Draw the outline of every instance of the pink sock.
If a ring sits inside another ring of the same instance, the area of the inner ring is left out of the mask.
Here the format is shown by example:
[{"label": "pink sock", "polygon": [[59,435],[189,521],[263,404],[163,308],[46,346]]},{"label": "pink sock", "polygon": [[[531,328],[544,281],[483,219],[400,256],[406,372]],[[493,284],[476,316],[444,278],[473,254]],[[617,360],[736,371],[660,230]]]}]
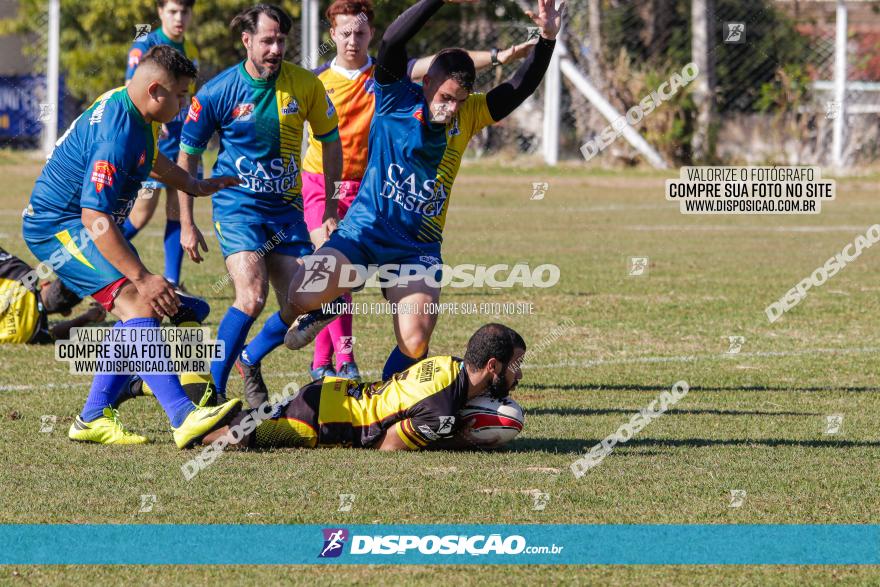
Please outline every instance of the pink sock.
[{"label": "pink sock", "polygon": [[[330,323],[327,327],[330,333],[336,353],[336,357],[337,371],[344,362],[354,362],[354,351],[353,353],[354,341],[352,336],[353,326],[353,318],[351,313],[343,313],[337,319]],[[347,301],[345,302],[350,303],[350,295],[346,295]],[[342,337],[349,337],[343,341]]]},{"label": "pink sock", "polygon": [[329,324],[319,333],[314,342],[314,355],[312,368],[314,369],[320,366],[330,365],[332,361],[333,351],[333,341],[330,330]]}]

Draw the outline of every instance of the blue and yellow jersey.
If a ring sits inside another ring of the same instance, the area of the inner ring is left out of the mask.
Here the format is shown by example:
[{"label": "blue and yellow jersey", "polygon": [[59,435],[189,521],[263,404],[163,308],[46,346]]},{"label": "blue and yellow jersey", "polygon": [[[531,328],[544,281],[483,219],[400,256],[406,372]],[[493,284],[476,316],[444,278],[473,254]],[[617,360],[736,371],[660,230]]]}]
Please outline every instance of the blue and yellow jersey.
[{"label": "blue and yellow jersey", "polygon": [[212,197],[214,221],[266,221],[294,223],[303,221],[303,208],[301,195],[300,158],[304,124],[308,120],[317,140],[332,141],[338,138],[336,111],[320,81],[312,72],[285,61],[277,75],[267,80],[253,79],[241,63],[221,73],[202,87],[192,101],[181,136],[181,149],[197,156],[204,151],[214,132],[219,133],[220,149],[212,174],[237,176],[240,182],[237,186],[223,190]]},{"label": "blue and yellow jersey", "polygon": [[[333,377],[326,377],[302,388],[294,399],[277,407],[272,417],[260,422],[251,435],[245,437],[243,444],[250,447],[264,448],[290,446],[319,447],[370,447],[387,431],[399,422],[398,432],[402,441],[412,450],[422,449],[441,439],[453,435],[456,415],[467,401],[468,379],[461,359],[450,356],[438,356],[423,360],[385,382],[364,383]],[[242,413],[230,425],[235,425],[250,412]]]},{"label": "blue and yellow jersey", "polygon": [[[126,81],[130,81],[142,57],[151,47],[159,45],[168,45],[182,53],[198,67],[199,63],[198,51],[195,45],[186,39],[181,43],[173,41],[159,28],[134,42],[129,50],[125,77]],[[160,152],[176,163],[179,150],[180,137],[186,115],[186,109],[183,109],[173,120],[165,125],[167,136],[162,137],[158,143]],[[194,79],[190,86],[190,95],[195,94],[196,86]]]},{"label": "blue and yellow jersey", "polygon": [[421,86],[406,78],[391,84],[374,83],[375,111],[369,137],[369,159],[358,196],[347,213],[344,223],[346,230],[356,238],[359,232],[374,230],[377,225],[391,227],[400,240],[410,239],[408,244],[441,242],[452,186],[459,169],[462,157],[471,137],[484,127],[494,123],[487,106],[485,94],[477,93],[469,96],[449,123],[443,125],[429,122],[430,116]]},{"label": "blue and yellow jersey", "polygon": [[148,123],[134,105],[125,88],[117,88],[102,95],[82,114],[74,121],[57,143],[35,184],[28,206],[23,214],[25,223],[29,229],[53,234],[67,224],[79,222],[83,207],[112,215],[116,224],[122,224],[133,206],[142,182],[148,178],[157,157],[157,138],[160,126],[157,122]]}]

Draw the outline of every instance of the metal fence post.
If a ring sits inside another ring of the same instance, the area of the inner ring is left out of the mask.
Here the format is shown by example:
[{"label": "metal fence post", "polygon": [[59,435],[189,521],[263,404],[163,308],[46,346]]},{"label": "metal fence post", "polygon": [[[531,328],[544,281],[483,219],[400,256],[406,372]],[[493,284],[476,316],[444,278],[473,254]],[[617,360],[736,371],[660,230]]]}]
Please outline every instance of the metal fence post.
[{"label": "metal fence post", "polygon": [[843,167],[843,146],[846,111],[847,45],[847,10],[844,0],[838,0],[836,11],[836,29],[834,67],[834,98],[837,115],[833,121],[832,164],[835,168],[839,169]]}]

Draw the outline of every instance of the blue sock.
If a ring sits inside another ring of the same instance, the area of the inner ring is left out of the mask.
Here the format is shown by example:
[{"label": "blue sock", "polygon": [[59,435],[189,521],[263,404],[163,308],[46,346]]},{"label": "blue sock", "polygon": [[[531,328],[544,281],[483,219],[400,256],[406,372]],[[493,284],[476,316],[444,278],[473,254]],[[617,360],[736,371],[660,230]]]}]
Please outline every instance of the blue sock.
[{"label": "blue sock", "polygon": [[135,227],[127,217],[124,223],[121,228],[121,231],[123,235],[127,240],[131,240],[134,236],[136,236],[140,229]]},{"label": "blue sock", "polygon": [[390,379],[396,373],[403,371],[427,356],[427,353],[421,357],[417,358],[412,358],[406,355],[400,350],[398,346],[395,346],[384,365],[382,377],[383,381]]},{"label": "blue sock", "polygon": [[242,362],[248,365],[253,365],[259,362],[273,350],[282,344],[287,331],[289,327],[282,319],[279,312],[275,312],[266,322],[263,327],[257,335],[244,349],[241,353],[241,357]]},{"label": "blue sock", "polygon": [[228,376],[237,358],[243,347],[249,330],[255,319],[234,307],[230,307],[222,319],[218,328],[217,340],[225,342],[225,360],[212,362],[211,371],[217,391],[221,395],[225,396]]},{"label": "blue sock", "polygon": [[181,266],[183,258],[183,250],[180,244],[181,222],[167,219],[164,238],[164,246],[165,264],[164,275],[166,279],[176,285],[180,283]]},{"label": "blue sock", "polygon": [[[176,374],[164,374],[138,373],[145,384],[149,386],[157,400],[169,418],[173,427],[179,427],[183,422],[189,413],[193,411],[196,407],[183,389]],[[124,323],[125,328],[159,328],[160,320],[152,318],[133,318]],[[147,345],[156,343],[143,343]]]},{"label": "blue sock", "polygon": [[[90,422],[102,416],[104,408],[115,406],[119,395],[130,376],[126,374],[106,373],[97,373],[94,378],[87,400],[80,414],[81,419],[86,422]],[[115,324],[114,328],[120,327],[124,324],[120,321]]]}]

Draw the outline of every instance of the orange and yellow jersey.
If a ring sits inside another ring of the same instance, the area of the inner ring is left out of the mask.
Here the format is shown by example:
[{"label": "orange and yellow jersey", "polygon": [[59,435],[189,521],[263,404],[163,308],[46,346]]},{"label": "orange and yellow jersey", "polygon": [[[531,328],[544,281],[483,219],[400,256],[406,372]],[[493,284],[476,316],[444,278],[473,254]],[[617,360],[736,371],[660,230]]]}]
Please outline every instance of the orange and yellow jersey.
[{"label": "orange and yellow jersey", "polygon": [[[335,58],[313,71],[322,82],[335,107],[339,121],[339,135],[343,151],[343,167],[341,180],[358,180],[363,177],[367,165],[369,132],[375,109],[373,69],[375,60],[370,56],[366,65],[358,70],[347,70],[337,66]],[[309,127],[309,143],[302,170],[312,173],[323,174],[322,146]]]},{"label": "orange and yellow jersey", "polygon": [[[307,385],[291,400],[276,407],[271,417],[260,422],[252,434],[245,434],[245,446],[261,448],[292,446],[314,447],[319,446],[370,447],[387,431],[399,421],[398,433],[402,441],[412,450],[422,449],[434,442],[452,435],[457,414],[467,401],[468,379],[461,359],[450,356],[438,356],[423,360],[385,382],[364,383],[333,377],[327,377]],[[235,425],[252,412],[243,412],[229,424]]]}]

